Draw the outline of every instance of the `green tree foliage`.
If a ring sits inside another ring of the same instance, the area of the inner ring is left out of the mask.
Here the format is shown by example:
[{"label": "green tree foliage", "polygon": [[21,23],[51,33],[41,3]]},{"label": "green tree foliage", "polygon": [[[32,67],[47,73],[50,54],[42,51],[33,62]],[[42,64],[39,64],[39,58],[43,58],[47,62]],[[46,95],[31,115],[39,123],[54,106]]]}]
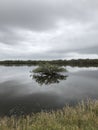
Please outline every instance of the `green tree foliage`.
[{"label": "green tree foliage", "polygon": [[66,69],[62,67],[55,65],[47,63],[43,64],[40,64],[39,67],[32,71],[35,73],[37,73],[47,75],[54,75],[58,73],[66,71]]},{"label": "green tree foliage", "polygon": [[33,70],[33,72],[35,74],[31,74],[32,78],[36,80],[36,82],[37,82],[41,85],[46,84],[44,85],[48,85],[54,83],[58,83],[62,80],[66,80],[66,79],[68,76],[61,73],[62,72],[66,72],[67,70],[65,68],[55,65],[47,63],[43,64],[42,63],[39,65],[40,66]]}]

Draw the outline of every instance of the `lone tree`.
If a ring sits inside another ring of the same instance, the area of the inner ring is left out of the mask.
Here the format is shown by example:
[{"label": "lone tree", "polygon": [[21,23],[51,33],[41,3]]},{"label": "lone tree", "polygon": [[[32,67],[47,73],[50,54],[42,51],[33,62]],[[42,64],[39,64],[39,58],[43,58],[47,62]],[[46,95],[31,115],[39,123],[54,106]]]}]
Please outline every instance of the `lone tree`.
[{"label": "lone tree", "polygon": [[47,85],[53,83],[58,83],[62,80],[67,80],[65,79],[69,76],[65,75],[64,75],[61,73],[59,72],[64,72],[68,71],[64,68],[56,65],[48,64],[50,63],[46,63],[44,64],[40,64],[39,67],[38,67],[32,71],[35,73],[30,75],[34,78],[33,79],[37,80],[35,81],[37,82],[41,85],[46,84]]},{"label": "lone tree", "polygon": [[39,73],[41,75],[53,75],[57,74],[61,72],[65,72],[68,71],[64,68],[56,65],[48,64],[50,63],[46,63],[44,64],[40,64],[39,67],[32,71],[35,73]]}]

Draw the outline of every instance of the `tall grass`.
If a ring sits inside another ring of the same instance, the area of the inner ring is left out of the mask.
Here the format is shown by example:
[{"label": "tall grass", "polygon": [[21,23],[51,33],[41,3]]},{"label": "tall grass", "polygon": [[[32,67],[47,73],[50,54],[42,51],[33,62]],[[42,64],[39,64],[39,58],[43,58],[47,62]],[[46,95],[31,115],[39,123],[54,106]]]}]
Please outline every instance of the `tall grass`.
[{"label": "tall grass", "polygon": [[98,130],[98,100],[94,101],[89,100],[86,102],[83,101],[76,106],[74,107],[67,106],[65,107],[61,110],[54,111],[48,112],[42,112],[35,114],[25,116],[17,117],[6,117],[0,118],[0,130]]}]

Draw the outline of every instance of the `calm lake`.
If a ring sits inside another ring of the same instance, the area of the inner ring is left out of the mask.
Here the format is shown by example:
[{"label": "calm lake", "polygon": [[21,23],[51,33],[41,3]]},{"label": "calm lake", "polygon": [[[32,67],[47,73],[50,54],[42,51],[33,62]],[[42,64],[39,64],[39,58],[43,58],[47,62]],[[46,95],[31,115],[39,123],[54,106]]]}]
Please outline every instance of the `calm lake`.
[{"label": "calm lake", "polygon": [[58,109],[64,107],[66,103],[73,105],[82,99],[84,100],[88,98],[94,99],[98,99],[98,68],[94,67],[88,67],[90,68],[82,67],[83,68],[66,66],[67,72],[62,73],[67,76],[66,77],[66,78],[59,77],[58,79],[53,79],[56,81],[54,82],[48,82],[48,84],[43,83],[45,80],[42,81],[42,78],[40,79],[34,79],[31,72],[34,68],[37,68],[34,66],[29,66],[31,67],[25,66],[17,66],[19,67],[13,66],[15,67],[10,66],[8,67],[4,66],[0,66],[0,116],[7,115],[13,115],[28,114],[32,112],[37,112]]}]

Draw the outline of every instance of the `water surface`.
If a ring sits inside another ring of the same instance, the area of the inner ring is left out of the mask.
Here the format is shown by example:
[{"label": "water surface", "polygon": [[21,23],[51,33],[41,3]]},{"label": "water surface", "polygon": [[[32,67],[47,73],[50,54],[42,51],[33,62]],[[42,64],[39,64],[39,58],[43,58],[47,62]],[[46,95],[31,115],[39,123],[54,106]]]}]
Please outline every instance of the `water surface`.
[{"label": "water surface", "polygon": [[67,75],[67,76],[65,80],[60,80],[60,82],[58,83],[52,83],[47,85],[43,83],[43,85],[41,85],[34,79],[29,75],[31,75],[30,71],[36,67],[21,66],[19,67],[10,67],[0,66],[0,115],[12,115],[12,114],[16,115],[25,114],[33,112],[39,112],[45,110],[58,109],[64,107],[66,103],[73,104],[78,101],[82,99],[92,98],[93,99],[98,99],[98,68],[94,67],[88,67],[90,68],[82,67],[83,68],[75,67],[66,67],[68,71],[64,74]]}]

